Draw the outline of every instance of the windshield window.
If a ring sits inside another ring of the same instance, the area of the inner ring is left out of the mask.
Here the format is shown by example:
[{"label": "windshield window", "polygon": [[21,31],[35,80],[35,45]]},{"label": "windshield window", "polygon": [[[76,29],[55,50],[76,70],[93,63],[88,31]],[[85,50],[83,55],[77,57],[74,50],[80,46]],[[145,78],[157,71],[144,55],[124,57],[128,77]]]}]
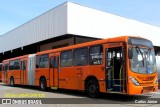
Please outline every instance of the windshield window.
[{"label": "windshield window", "polygon": [[153,51],[150,47],[149,49],[145,48],[139,48],[138,46],[136,47],[135,47],[132,49],[133,55],[132,59],[130,60],[131,62],[131,69],[133,72],[142,73],[148,74],[156,72],[156,63],[154,49]]}]

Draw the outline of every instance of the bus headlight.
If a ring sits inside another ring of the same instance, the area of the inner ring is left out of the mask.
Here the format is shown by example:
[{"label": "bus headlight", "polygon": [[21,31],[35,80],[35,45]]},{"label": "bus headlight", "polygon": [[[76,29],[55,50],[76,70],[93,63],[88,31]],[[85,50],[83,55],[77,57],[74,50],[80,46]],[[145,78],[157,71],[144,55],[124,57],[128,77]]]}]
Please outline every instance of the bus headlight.
[{"label": "bus headlight", "polygon": [[129,78],[134,85],[139,86],[140,85],[138,81],[134,78],[133,77],[129,77]]},{"label": "bus headlight", "polygon": [[154,84],[157,84],[158,83],[158,79],[157,76],[154,82]]}]

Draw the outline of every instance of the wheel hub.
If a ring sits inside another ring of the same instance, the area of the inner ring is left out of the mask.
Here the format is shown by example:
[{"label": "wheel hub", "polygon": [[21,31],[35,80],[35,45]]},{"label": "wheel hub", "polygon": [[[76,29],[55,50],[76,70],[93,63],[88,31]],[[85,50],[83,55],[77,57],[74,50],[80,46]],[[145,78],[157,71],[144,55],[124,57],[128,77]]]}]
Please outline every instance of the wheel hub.
[{"label": "wheel hub", "polygon": [[96,89],[95,85],[91,85],[89,89],[91,93],[94,93]]}]

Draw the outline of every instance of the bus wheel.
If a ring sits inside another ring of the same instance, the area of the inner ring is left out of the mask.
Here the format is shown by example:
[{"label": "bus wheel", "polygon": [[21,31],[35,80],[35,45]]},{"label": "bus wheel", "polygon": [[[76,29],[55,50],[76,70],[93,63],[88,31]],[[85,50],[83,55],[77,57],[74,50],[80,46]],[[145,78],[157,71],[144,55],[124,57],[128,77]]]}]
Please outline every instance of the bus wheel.
[{"label": "bus wheel", "polygon": [[93,98],[98,97],[99,93],[99,88],[98,81],[95,79],[89,79],[91,80],[87,81],[85,88],[85,90],[88,96]]},{"label": "bus wheel", "polygon": [[12,76],[10,79],[10,85],[13,86],[14,86],[14,78]]},{"label": "bus wheel", "polygon": [[40,88],[43,92],[44,91],[48,88],[47,87],[46,79],[44,77],[40,79]]}]

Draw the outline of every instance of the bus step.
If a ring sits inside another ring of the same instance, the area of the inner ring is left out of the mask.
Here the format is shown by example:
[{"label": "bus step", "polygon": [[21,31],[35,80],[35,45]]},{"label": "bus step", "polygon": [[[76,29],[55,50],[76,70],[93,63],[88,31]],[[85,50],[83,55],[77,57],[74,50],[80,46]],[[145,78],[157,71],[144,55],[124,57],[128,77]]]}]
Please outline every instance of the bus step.
[{"label": "bus step", "polygon": [[56,90],[59,88],[57,87],[51,87],[51,89]]},{"label": "bus step", "polygon": [[113,87],[113,91],[120,92],[122,87],[122,85],[114,85]]}]

